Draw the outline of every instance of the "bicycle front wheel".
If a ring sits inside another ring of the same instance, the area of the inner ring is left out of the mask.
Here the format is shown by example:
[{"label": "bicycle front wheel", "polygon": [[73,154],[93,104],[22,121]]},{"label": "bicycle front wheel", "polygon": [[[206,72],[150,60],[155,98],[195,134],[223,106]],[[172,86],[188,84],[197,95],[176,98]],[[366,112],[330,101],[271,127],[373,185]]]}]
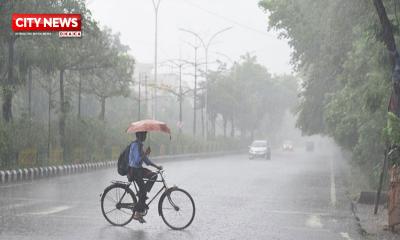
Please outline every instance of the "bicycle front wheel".
[{"label": "bicycle front wheel", "polygon": [[107,221],[113,225],[118,226],[123,226],[129,223],[133,218],[134,211],[133,210],[137,202],[136,198],[132,190],[128,186],[118,184],[114,184],[106,188],[101,198],[101,208],[103,215]]},{"label": "bicycle front wheel", "polygon": [[193,200],[189,193],[182,189],[176,188],[167,191],[160,199],[159,208],[160,206],[160,214],[165,224],[174,230],[182,230],[188,227],[192,222],[194,218],[195,214],[195,205]]}]

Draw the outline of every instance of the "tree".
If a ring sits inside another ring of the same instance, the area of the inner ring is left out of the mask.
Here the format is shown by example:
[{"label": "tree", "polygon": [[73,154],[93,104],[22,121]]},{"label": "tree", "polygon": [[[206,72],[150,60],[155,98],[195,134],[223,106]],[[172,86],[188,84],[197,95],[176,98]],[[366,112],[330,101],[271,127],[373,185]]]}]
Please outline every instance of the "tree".
[{"label": "tree", "polygon": [[60,143],[61,147],[65,149],[65,134],[66,118],[70,108],[69,103],[65,97],[65,75],[66,71],[78,70],[82,68],[89,69],[99,65],[99,56],[102,52],[92,47],[93,43],[102,40],[100,37],[100,31],[96,22],[92,19],[90,11],[86,8],[84,0],[70,0],[66,1],[56,1],[53,5],[52,11],[70,13],[80,13],[82,17],[82,27],[84,34],[81,39],[53,39],[47,42],[47,47],[52,53],[54,57],[53,59],[55,68],[59,71],[59,88],[60,104],[59,125]]},{"label": "tree", "polygon": [[211,72],[209,78],[210,79],[209,86],[209,95],[208,93],[210,110],[213,113],[208,116],[213,116],[212,123],[212,136],[216,137],[215,136],[215,122],[216,114],[221,114],[223,121],[223,136],[226,137],[227,135],[227,123],[228,119],[233,121],[234,115],[234,109],[236,105],[236,99],[234,94],[235,88],[236,80],[233,76],[230,71],[234,71],[233,69],[229,70],[225,69],[227,67],[222,63],[218,71]]},{"label": "tree", "polygon": [[[50,139],[59,138],[59,144],[64,150],[64,160],[68,161],[65,154],[70,154],[73,146],[76,146],[76,139],[82,139],[81,143],[88,142],[87,139],[92,139],[97,143],[89,144],[80,144],[84,147],[104,146],[104,135],[107,129],[105,124],[94,120],[82,119],[76,122],[70,118],[71,124],[66,124],[68,112],[74,107],[72,97],[77,96],[79,100],[82,93],[86,93],[91,100],[95,89],[102,107],[100,118],[104,119],[106,102],[109,97],[127,95],[133,81],[132,77],[134,62],[133,58],[128,54],[129,49],[121,43],[118,36],[114,34],[108,29],[100,29],[97,22],[93,20],[84,0],[72,0],[38,1],[34,0],[8,1],[0,0],[0,27],[0,92],[2,99],[2,113],[1,130],[5,131],[1,138],[0,142],[9,142],[5,148],[2,144],[0,148],[1,159],[6,159],[8,168],[14,161],[15,153],[26,147],[46,148],[44,116],[47,112],[47,150],[50,151],[51,143]],[[11,15],[16,12],[49,13],[81,13],[83,38],[60,38],[55,34],[40,37],[30,36],[21,36],[12,32],[10,27]],[[59,134],[50,130],[52,113],[53,108],[58,116]],[[99,130],[95,138],[90,131],[80,131],[91,128]],[[93,89],[87,89],[87,85],[92,85]],[[78,78],[78,73],[82,73],[82,78]],[[125,104],[122,108],[129,106],[133,104]],[[12,124],[3,124],[15,120]],[[43,89],[47,96],[43,96]],[[85,102],[92,107],[92,103]],[[24,91],[27,84],[27,93]],[[57,102],[59,107],[55,108]],[[59,101],[54,100],[59,97]]]},{"label": "tree", "polygon": [[302,0],[298,1],[288,0],[281,1],[277,0],[264,0],[259,3],[261,7],[267,11],[270,15],[269,28],[280,31],[280,36],[288,40],[293,49],[292,62],[297,70],[303,73],[303,83],[301,95],[301,100],[298,110],[298,116],[297,125],[304,133],[309,135],[326,132],[326,128],[323,115],[324,109],[324,104],[327,100],[327,96],[338,88],[336,77],[342,70],[343,61],[345,61],[347,52],[352,48],[352,42],[355,37],[353,26],[360,24],[364,21],[363,13],[367,12],[368,7],[365,2],[360,0],[352,1],[341,0],[333,1],[322,1]]},{"label": "tree", "polygon": [[102,50],[107,53],[108,62],[108,66],[104,68],[96,68],[92,69],[93,77],[89,78],[86,85],[86,92],[93,94],[98,98],[101,105],[101,111],[98,118],[103,121],[105,120],[105,107],[107,98],[123,95],[126,96],[129,94],[129,87],[133,82],[134,60],[129,56],[128,52],[129,48],[121,43],[118,34],[112,34],[109,29],[104,29],[102,38],[107,39],[108,47]]},{"label": "tree", "polygon": [[297,87],[297,81],[296,77],[284,76],[274,78],[268,73],[267,69],[258,63],[256,57],[246,54],[241,57],[240,63],[235,63],[230,69],[226,69],[226,64],[221,64],[217,70],[209,72],[209,87],[208,91],[209,103],[209,114],[212,125],[212,130],[211,135],[215,136],[215,127],[218,117],[222,116],[223,133],[225,138],[227,134],[227,122],[231,121],[231,136],[234,136],[234,128],[237,127],[240,129],[242,136],[246,136],[249,132],[252,139],[256,131],[265,126],[264,119],[268,119],[269,128],[265,128],[267,132],[259,132],[260,137],[273,134],[278,129],[284,114],[288,109],[292,108],[296,101]]},{"label": "tree", "polygon": [[[2,96],[3,100],[2,109],[2,114],[3,118],[6,122],[10,122],[13,118],[12,109],[12,102],[15,89],[18,84],[18,77],[16,73],[15,64],[15,47],[16,41],[18,37],[11,29],[11,14],[15,12],[22,12],[30,8],[33,9],[37,9],[40,4],[36,5],[36,1],[20,1],[16,2],[12,1],[4,1],[1,6],[2,17],[0,21],[0,25],[3,26],[0,30],[0,36],[1,48],[6,49],[7,54],[3,56],[4,61],[1,62],[5,63],[3,66],[4,68],[1,75],[0,74],[2,85]],[[24,71],[26,68],[21,66],[20,70]]]},{"label": "tree", "polygon": [[393,70],[392,83],[392,94],[389,105],[389,111],[394,112],[400,118],[400,56],[397,49],[394,35],[393,30],[392,24],[389,19],[384,6],[382,0],[373,0],[374,5],[377,13],[379,17],[380,22],[382,26],[382,40],[385,44],[388,51],[391,63],[391,66]]},{"label": "tree", "polygon": [[51,112],[53,108],[54,110],[55,104],[53,97],[56,92],[57,92],[56,77],[54,70],[54,69],[49,68],[47,68],[42,69],[44,77],[39,82],[39,84],[43,90],[47,93],[48,97],[48,113],[47,124],[48,124],[47,128],[48,132],[47,141],[47,157],[50,158],[51,144],[51,135],[52,137],[51,128]]},{"label": "tree", "polygon": [[[262,0],[259,5],[270,15],[270,28],[280,31],[282,37],[286,38],[293,49],[293,62],[300,74],[303,83],[301,88],[300,103],[297,108],[298,117],[297,125],[305,135],[320,134],[331,135],[340,146],[353,152],[353,160],[360,164],[370,176],[374,176],[373,171],[378,163],[384,148],[382,132],[386,125],[388,93],[391,89],[389,80],[392,72],[396,56],[395,39],[398,35],[399,25],[397,19],[396,12],[399,2],[392,0],[352,1],[338,0],[332,1],[324,0],[320,1],[302,0],[297,1],[289,0]],[[386,46],[392,54],[390,60],[384,50]],[[387,6],[385,10],[383,3]]]}]

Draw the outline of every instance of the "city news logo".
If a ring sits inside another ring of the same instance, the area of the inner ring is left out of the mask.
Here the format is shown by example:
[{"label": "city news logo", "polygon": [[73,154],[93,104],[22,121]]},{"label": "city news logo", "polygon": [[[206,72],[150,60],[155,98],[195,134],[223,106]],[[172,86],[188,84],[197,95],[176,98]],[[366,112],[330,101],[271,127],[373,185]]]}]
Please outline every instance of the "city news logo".
[{"label": "city news logo", "polygon": [[[59,36],[63,38],[68,37],[81,37],[81,14],[29,14],[25,13],[21,14],[15,12],[12,16],[12,21],[11,25],[14,32],[24,35],[24,33],[48,33],[48,35],[52,32],[58,32]],[[39,35],[41,34],[34,34]]]}]

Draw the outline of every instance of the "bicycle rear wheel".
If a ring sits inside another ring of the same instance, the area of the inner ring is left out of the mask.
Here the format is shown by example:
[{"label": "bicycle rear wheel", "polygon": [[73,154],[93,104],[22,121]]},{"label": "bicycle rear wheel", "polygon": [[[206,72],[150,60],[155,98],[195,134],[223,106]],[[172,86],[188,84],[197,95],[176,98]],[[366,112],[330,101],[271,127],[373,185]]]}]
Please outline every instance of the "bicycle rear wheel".
[{"label": "bicycle rear wheel", "polygon": [[195,214],[195,205],[193,200],[189,193],[182,189],[176,188],[167,191],[160,199],[159,208],[160,206],[160,214],[165,224],[172,229],[177,230],[182,230],[188,227],[192,222],[194,218]]},{"label": "bicycle rear wheel", "polygon": [[137,202],[136,198],[132,190],[128,186],[121,184],[114,184],[106,188],[101,198],[101,207],[103,215],[107,221],[113,225],[118,226],[123,226],[129,223],[133,218],[134,213],[133,209]]}]

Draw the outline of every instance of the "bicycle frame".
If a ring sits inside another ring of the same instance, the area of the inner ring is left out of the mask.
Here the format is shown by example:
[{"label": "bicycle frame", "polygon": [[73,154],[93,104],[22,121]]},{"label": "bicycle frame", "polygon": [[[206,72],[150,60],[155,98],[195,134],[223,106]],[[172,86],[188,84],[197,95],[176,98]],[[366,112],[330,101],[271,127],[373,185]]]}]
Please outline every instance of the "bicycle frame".
[{"label": "bicycle frame", "polygon": [[[157,175],[158,175],[156,180],[154,180],[154,182],[158,182],[163,183],[163,186],[159,190],[152,198],[148,203],[147,205],[149,206],[157,197],[160,193],[167,190],[168,188],[167,184],[163,175],[163,170],[159,170],[161,171],[157,171]],[[139,192],[138,187],[135,181],[129,182],[129,184],[125,184],[127,183],[125,182],[114,181],[113,183],[121,183],[127,185],[127,186],[129,189],[133,182],[133,184],[135,189],[135,193],[137,196],[138,190]],[[121,203],[121,202],[127,192],[128,191],[125,191],[120,199],[119,203],[117,203],[121,206],[126,205]],[[147,179],[148,180],[144,182],[147,183],[147,181],[151,181],[153,180]],[[162,177],[161,178],[159,181],[158,176]],[[129,208],[128,206],[127,208]]]},{"label": "bicycle frame", "polygon": [[[157,173],[161,178],[159,181],[157,176],[157,178],[154,182],[156,183],[157,182],[163,183],[163,186],[159,190],[151,199],[148,203],[148,207],[163,190],[167,190],[168,188],[163,175],[163,170],[159,171],[157,171]],[[137,182],[133,181],[136,193],[138,192],[138,188],[136,183]],[[148,180],[144,182],[147,183],[147,181],[151,181],[149,178]]]}]

